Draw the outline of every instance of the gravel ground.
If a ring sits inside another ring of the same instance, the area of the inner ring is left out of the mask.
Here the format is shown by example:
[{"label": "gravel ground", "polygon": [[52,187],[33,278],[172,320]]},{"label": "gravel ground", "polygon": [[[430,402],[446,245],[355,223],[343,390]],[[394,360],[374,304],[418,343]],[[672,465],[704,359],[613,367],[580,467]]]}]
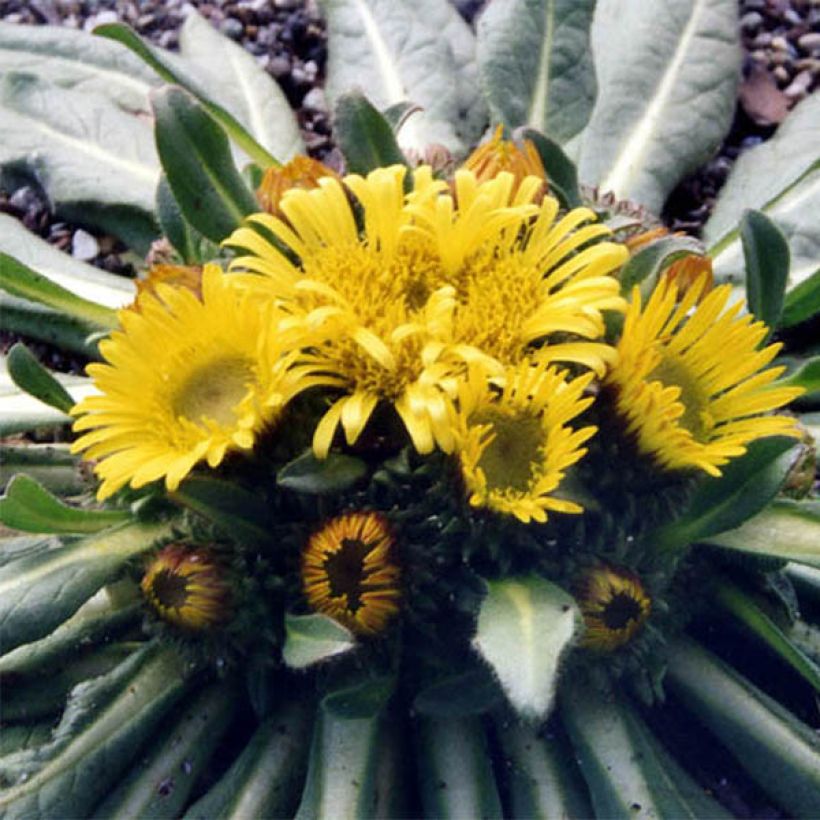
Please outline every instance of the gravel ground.
[{"label": "gravel ground", "polygon": [[[326,56],[326,37],[316,0],[56,0],[0,0],[0,19],[21,24],[55,24],[90,30],[96,25],[121,19],[158,46],[175,49],[180,25],[193,6],[218,29],[247,48],[279,83],[297,114],[308,152],[336,167],[341,160],[333,144],[327,108],[322,89]],[[820,74],[820,0],[739,0],[739,20],[745,54],[744,75],[732,130],[714,159],[681,183],[672,195],[662,216],[671,228],[697,234],[710,213],[717,194],[739,153],[769,138],[792,106],[816,88]],[[0,210],[21,219],[29,229],[76,257],[113,272],[133,277],[134,271],[121,255],[125,248],[112,237],[92,233],[56,219],[34,186],[24,185],[14,190],[0,191]],[[50,365],[75,371],[78,366],[43,345],[31,345]],[[484,4],[482,0],[453,0],[466,21],[471,22]],[[0,332],[0,349],[6,350],[14,338]]]}]

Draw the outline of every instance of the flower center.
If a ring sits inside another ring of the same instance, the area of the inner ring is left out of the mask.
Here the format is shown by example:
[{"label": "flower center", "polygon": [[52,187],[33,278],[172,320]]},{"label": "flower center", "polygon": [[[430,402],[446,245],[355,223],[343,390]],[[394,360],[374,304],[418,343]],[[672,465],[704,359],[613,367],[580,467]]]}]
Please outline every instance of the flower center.
[{"label": "flower center", "polygon": [[648,380],[657,380],[666,386],[675,386],[680,388],[681,392],[678,400],[684,408],[684,412],[678,420],[678,424],[690,432],[697,441],[703,443],[707,441],[714,425],[708,412],[709,401],[697,379],[693,377],[685,365],[672,357],[663,354],[660,362],[648,376]]},{"label": "flower center", "polygon": [[488,409],[475,414],[470,422],[491,425],[492,438],[482,452],[477,465],[483,472],[490,490],[511,490],[523,492],[529,488],[538,462],[533,456],[544,446],[544,434],[540,419],[531,415],[508,415],[493,409]]},{"label": "flower center", "polygon": [[639,622],[643,615],[643,609],[637,600],[625,592],[619,592],[614,594],[611,600],[604,606],[600,616],[607,629],[620,630],[627,628],[631,622]]},{"label": "flower center", "polygon": [[234,424],[236,419],[235,408],[246,395],[249,383],[255,377],[251,361],[243,357],[236,356],[223,358],[208,363],[193,372],[177,391],[172,403],[174,413],[194,422],[210,419],[225,427]]},{"label": "flower center", "polygon": [[188,585],[187,579],[181,575],[164,568],[156,574],[151,585],[151,592],[159,609],[180,609],[186,604],[188,595],[187,589]]},{"label": "flower center", "polygon": [[331,598],[345,597],[347,602],[347,609],[354,615],[362,605],[363,586],[366,580],[365,563],[365,558],[376,545],[376,541],[369,543],[357,538],[344,538],[338,551],[330,555],[324,562],[324,567],[329,581]]}]

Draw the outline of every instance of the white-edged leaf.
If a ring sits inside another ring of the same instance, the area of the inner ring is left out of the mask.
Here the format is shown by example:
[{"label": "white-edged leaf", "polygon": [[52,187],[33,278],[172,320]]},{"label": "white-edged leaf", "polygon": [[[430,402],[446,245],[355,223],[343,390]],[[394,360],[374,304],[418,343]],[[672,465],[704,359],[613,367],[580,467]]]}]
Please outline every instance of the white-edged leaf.
[{"label": "white-edged leaf", "polygon": [[481,603],[473,646],[494,671],[511,704],[523,718],[535,720],[543,718],[551,707],[561,658],[575,636],[580,624],[580,613],[573,598],[559,587],[537,576],[487,582],[487,595]]},{"label": "white-edged leaf", "polygon": [[595,0],[494,0],[478,19],[478,59],[481,81],[494,119],[510,127],[530,126],[564,143],[586,125],[593,107],[596,89],[595,72],[590,48],[589,35]]},{"label": "white-edged leaf", "polygon": [[340,654],[350,651],[355,645],[355,639],[350,631],[329,617],[319,614],[296,616],[288,614],[285,620],[286,639],[282,652],[284,663],[291,668],[302,669]]},{"label": "white-edged leaf", "polygon": [[295,116],[286,97],[272,77],[259,65],[254,57],[239,45],[220,33],[204,18],[192,11],[187,17],[180,32],[180,48],[186,70],[192,74],[213,99],[235,116],[261,145],[282,162],[303,151],[304,147]]},{"label": "white-edged leaf", "polygon": [[465,142],[476,136],[481,123],[483,106],[478,96],[473,60],[474,46],[472,34],[447,0],[320,0],[327,20],[329,54],[328,58],[326,92],[332,104],[344,93],[359,87],[377,108],[383,110],[407,100],[422,107],[423,111],[410,117],[399,132],[399,141],[403,148],[421,150],[430,143],[439,143],[456,152],[463,150]]},{"label": "white-edged leaf", "polygon": [[751,208],[762,211],[774,221],[788,238],[792,260],[788,288],[794,288],[816,271],[820,257],[820,228],[816,216],[820,202],[820,95],[815,94],[800,103],[788,117],[770,140],[743,153],[738,159],[717,201],[711,217],[704,227],[704,240],[711,246],[716,276],[720,280],[741,283],[743,274],[743,256],[738,234],[738,225],[744,210]]},{"label": "white-edged leaf", "polygon": [[734,110],[740,55],[737,33],[737,4],[732,0],[598,0],[592,30],[592,45],[599,88],[597,102],[589,122],[578,143],[580,180],[658,211],[678,181],[708,158],[728,131]]},{"label": "white-edged leaf", "polygon": [[117,45],[94,37],[87,33],[60,26],[29,26],[0,22],[0,74],[12,72],[26,72],[62,87],[87,93],[104,95],[129,112],[149,112],[148,93],[160,83],[155,74],[137,58]]},{"label": "white-edged leaf", "polygon": [[153,212],[156,187],[159,179],[159,168],[150,125],[146,120],[126,113],[102,95],[61,88],[26,74],[6,74],[0,82],[0,116],[3,138],[0,142],[0,165],[21,164],[34,173],[55,207],[75,206],[86,203],[113,206],[129,206],[149,214]]}]

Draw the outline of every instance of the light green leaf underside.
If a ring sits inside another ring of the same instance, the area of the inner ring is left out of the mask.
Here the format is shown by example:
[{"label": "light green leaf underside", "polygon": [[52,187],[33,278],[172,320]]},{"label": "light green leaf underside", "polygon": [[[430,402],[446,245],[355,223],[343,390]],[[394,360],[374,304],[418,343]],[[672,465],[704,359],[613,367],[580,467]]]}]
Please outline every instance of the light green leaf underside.
[{"label": "light green leaf underside", "polygon": [[573,598],[557,586],[539,577],[531,577],[489,582],[487,594],[481,605],[473,645],[493,670],[512,705],[522,717],[533,720],[543,718],[552,704],[561,656],[575,635],[580,619],[580,614]]},{"label": "light green leaf underside", "polygon": [[303,151],[304,147],[296,118],[284,94],[274,80],[245,49],[217,31],[208,21],[193,11],[187,17],[180,32],[180,48],[185,69],[195,76],[199,85],[217,102],[237,118],[262,146],[282,162]]},{"label": "light green leaf underside", "polygon": [[494,0],[479,18],[477,50],[480,78],[494,119],[510,127],[531,126],[562,142],[577,134],[587,123],[595,101],[596,81],[589,41],[589,31],[595,3],[591,0]]},{"label": "light green leaf underside", "polygon": [[355,646],[352,633],[337,622],[323,615],[315,614],[304,616],[286,615],[286,638],[282,653],[285,664],[292,668],[301,669],[350,650]]},{"label": "light green leaf underside", "polygon": [[483,110],[477,91],[474,60],[475,43],[471,32],[446,0],[320,0],[327,22],[329,48],[326,90],[331,103],[357,86],[381,110],[407,100],[424,108],[422,113],[412,115],[399,133],[399,142],[403,147],[421,151],[429,143],[439,143],[456,152],[463,150],[480,132]]},{"label": "light green leaf underside", "polygon": [[148,92],[160,82],[151,70],[135,57],[117,45],[93,37],[89,34],[64,27],[20,25],[0,22],[0,74],[15,72],[31,73],[45,81],[84,93],[101,94],[112,100],[125,110],[132,112],[149,112]]},{"label": "light green leaf underside", "polygon": [[712,545],[764,556],[771,556],[820,567],[820,501],[800,502],[783,499],[774,501],[769,507],[736,529],[706,538],[704,542]]},{"label": "light green leaf underside", "polygon": [[598,0],[592,30],[592,44],[599,89],[597,101],[589,123],[578,143],[580,181],[614,191],[618,197],[632,199],[658,212],[677,181],[708,158],[728,131],[735,105],[740,53],[737,38],[737,4],[732,0],[632,0],[628,4],[617,0]]},{"label": "light green leaf underside", "polygon": [[125,113],[106,97],[95,93],[61,88],[26,74],[7,74],[0,82],[0,118],[3,124],[3,139],[0,143],[0,165],[21,164],[33,172],[57,208],[85,203],[114,206],[130,206],[146,213],[152,213],[159,170],[150,124],[144,119]]}]

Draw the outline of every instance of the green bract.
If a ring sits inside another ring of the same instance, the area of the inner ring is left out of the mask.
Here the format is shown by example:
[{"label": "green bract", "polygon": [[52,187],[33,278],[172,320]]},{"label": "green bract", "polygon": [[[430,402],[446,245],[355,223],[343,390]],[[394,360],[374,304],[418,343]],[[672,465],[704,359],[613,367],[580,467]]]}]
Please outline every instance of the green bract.
[{"label": "green bract", "polygon": [[[736,0],[492,0],[471,29],[447,0],[321,0],[330,42],[326,88],[347,178],[304,158],[298,124],[281,90],[250,56],[192,11],[175,54],[153,47],[119,23],[94,33],[0,24],[0,172],[34,179],[60,217],[111,233],[131,247],[141,286],[70,258],[0,214],[0,328],[96,363],[85,377],[50,372],[21,342],[10,349],[0,374],[0,818],[111,817],[722,817],[741,812],[820,815],[820,517],[813,443],[820,429],[820,221],[819,97],[800,102],[771,140],[739,157],[700,240],[659,230],[658,214],[675,185],[714,152],[730,126],[739,71]],[[701,322],[705,362],[697,382],[668,351],[678,331],[672,324],[647,346],[622,344],[661,293],[685,307],[676,323]],[[744,424],[761,427],[703,463],[663,457],[681,426],[705,439],[712,423]],[[483,342],[480,331],[527,287],[527,265],[555,283],[533,299],[556,305]],[[650,409],[679,402],[659,430],[645,435],[619,401],[628,386]],[[350,305],[386,294],[383,312],[400,317],[384,339]],[[725,320],[725,338],[708,337],[731,284],[754,318]],[[644,376],[616,373],[617,359],[660,352]],[[785,374],[775,383],[755,361],[773,341]],[[150,434],[166,425],[186,447],[157,455]],[[130,405],[117,378],[147,349]],[[474,232],[452,233],[449,209],[472,214]],[[186,350],[182,318],[200,315],[195,346]],[[146,448],[132,467],[107,461],[133,446]],[[794,423],[770,414],[797,392]],[[407,378],[377,383],[376,366]],[[650,382],[665,389],[651,399],[638,389]],[[741,336],[747,361],[731,362]],[[498,352],[510,329],[510,360]]]}]

